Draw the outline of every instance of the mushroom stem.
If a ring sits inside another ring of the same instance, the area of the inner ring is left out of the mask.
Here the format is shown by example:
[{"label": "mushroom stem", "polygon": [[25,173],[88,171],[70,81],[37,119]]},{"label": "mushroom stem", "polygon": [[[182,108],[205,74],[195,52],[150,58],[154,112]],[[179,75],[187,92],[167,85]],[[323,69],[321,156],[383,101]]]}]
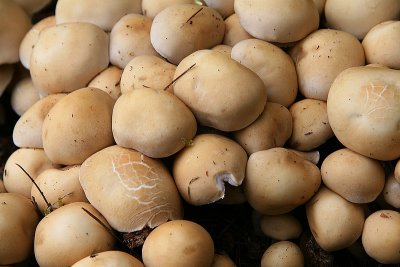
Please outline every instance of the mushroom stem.
[{"label": "mushroom stem", "polygon": [[195,62],[194,64],[193,64],[186,70],[181,74],[169,83],[164,89],[164,91],[170,86],[174,83],[179,79],[193,68],[196,64]]}]

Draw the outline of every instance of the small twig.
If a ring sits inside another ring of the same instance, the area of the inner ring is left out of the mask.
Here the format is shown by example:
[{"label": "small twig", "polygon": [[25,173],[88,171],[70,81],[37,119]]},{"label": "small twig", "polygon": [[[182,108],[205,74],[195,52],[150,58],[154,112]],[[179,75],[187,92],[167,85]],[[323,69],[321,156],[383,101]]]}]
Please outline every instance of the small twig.
[{"label": "small twig", "polygon": [[188,23],[188,22],[200,12],[203,10],[203,7],[201,8],[197,11],[190,17],[189,18],[184,24]]},{"label": "small twig", "polygon": [[83,207],[81,207],[82,209],[83,210],[91,217],[107,230],[107,232],[108,232],[122,244],[123,244],[123,241],[115,234],[113,230],[106,225],[98,218],[92,213]]},{"label": "small twig", "polygon": [[190,66],[190,67],[177,77],[173,80],[163,89],[164,91],[170,86],[173,84],[179,79],[193,68],[196,64],[195,62],[194,64]]},{"label": "small twig", "polygon": [[40,188],[36,183],[35,181],[30,175],[22,166],[17,163],[15,163],[29,178],[38,190],[45,202],[47,206],[47,207],[46,211],[47,209],[49,212],[53,211],[52,205],[50,204],[44,194]]}]

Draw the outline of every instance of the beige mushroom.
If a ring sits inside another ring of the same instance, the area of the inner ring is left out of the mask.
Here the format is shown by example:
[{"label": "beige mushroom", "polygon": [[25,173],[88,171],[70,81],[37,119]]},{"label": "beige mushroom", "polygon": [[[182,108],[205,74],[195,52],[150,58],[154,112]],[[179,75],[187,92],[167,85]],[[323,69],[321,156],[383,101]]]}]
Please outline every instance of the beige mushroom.
[{"label": "beige mushroom", "polygon": [[13,77],[14,72],[14,68],[13,65],[7,64],[3,64],[5,65],[0,65],[0,97],[6,89],[7,87],[10,83]]},{"label": "beige mushroom", "polygon": [[399,209],[400,207],[400,184],[395,178],[393,174],[390,174],[386,179],[386,180],[382,193],[385,202],[397,209]]},{"label": "beige mushroom", "polygon": [[178,4],[192,4],[196,1],[190,0],[142,0],[142,14],[152,19],[159,13],[166,8],[173,5]]},{"label": "beige mushroom", "polygon": [[2,265],[14,264],[19,263],[27,259],[33,253],[33,241],[36,227],[40,219],[35,209],[30,200],[19,194],[15,193],[0,193],[0,264]]},{"label": "beige mushroom", "polygon": [[363,229],[364,219],[364,213],[363,208],[361,205],[349,202],[337,194],[325,187],[321,187],[319,191],[315,195],[306,205],[306,210],[307,218],[312,234],[320,247],[327,251],[336,251],[350,246],[360,237]]},{"label": "beige mushroom", "polygon": [[226,18],[225,21],[225,32],[223,42],[223,44],[225,44],[233,47],[235,45],[239,42],[243,40],[254,38],[242,27],[239,21],[239,19],[236,13],[235,13]]},{"label": "beige mushroom", "polygon": [[296,65],[297,74],[299,83],[299,90],[303,96],[319,100],[326,101],[331,85],[338,74],[349,67],[360,66],[364,65],[365,59],[363,47],[357,38],[347,32],[329,29],[321,29],[312,33],[298,43],[290,50],[290,54]]},{"label": "beige mushroom", "polygon": [[379,262],[385,264],[399,264],[400,262],[400,222],[400,213],[393,210],[379,210],[370,215],[365,222],[362,237],[362,243],[365,250],[368,255]]},{"label": "beige mushroom", "polygon": [[151,232],[145,241],[142,250],[143,261],[146,267],[154,267],[159,266],[161,262],[164,267],[190,266],[193,267],[204,267],[211,266],[214,256],[214,246],[212,238],[206,230],[199,224],[185,220],[175,220],[164,223]]},{"label": "beige mushroom", "polygon": [[231,15],[235,12],[234,9],[234,0],[204,0],[204,1],[208,7],[210,7],[216,10],[220,13],[223,18],[225,18]]},{"label": "beige mushroom", "polygon": [[28,109],[19,119],[16,123],[14,127],[13,134],[13,141],[16,146],[26,148],[43,148],[42,135],[42,128],[44,120],[50,110],[59,100],[63,98],[67,94],[54,94],[43,98],[39,100]]},{"label": "beige mushroom", "polygon": [[34,85],[43,94],[49,94],[67,92],[71,92],[87,85],[96,75],[107,67],[109,63],[108,40],[107,34],[100,28],[93,24],[78,22],[73,23],[66,23],[47,28],[41,31],[40,35],[32,52],[30,64],[30,72]]},{"label": "beige mushroom", "polygon": [[235,263],[232,260],[229,256],[220,254],[215,254],[214,257],[211,267],[236,267]]},{"label": "beige mushroom", "polygon": [[225,27],[224,22],[220,14],[214,9],[204,6],[200,6],[192,4],[179,4],[168,7],[163,10],[154,18],[150,34],[152,45],[159,54],[173,64],[178,64],[184,58],[197,50],[210,48],[221,43],[224,35]]},{"label": "beige mushroom", "polygon": [[117,100],[120,95],[121,95],[121,91],[120,82],[122,74],[122,70],[120,68],[111,65],[96,76],[92,79],[88,85],[88,87],[94,87],[102,90],[109,94],[114,100]]},{"label": "beige mushroom", "polygon": [[211,50],[217,51],[227,56],[227,57],[231,57],[231,55],[232,47],[227,45],[219,44],[221,45],[214,46]]},{"label": "beige mushroom", "polygon": [[261,267],[285,266],[286,267],[300,267],[304,266],[304,257],[302,252],[298,246],[294,243],[289,241],[282,241],[275,243],[268,247],[268,248],[264,253],[261,260]]},{"label": "beige mushroom", "polygon": [[146,226],[153,228],[169,220],[174,220],[182,218],[183,211],[178,191],[171,176],[165,166],[159,161],[150,158],[134,150],[124,148],[117,146],[111,146],[96,153],[87,159],[82,165],[80,170],[79,179],[86,196],[92,205],[101,212],[113,228],[120,232],[131,232],[141,230]]},{"label": "beige mushroom", "polygon": [[291,214],[287,213],[286,214],[276,215],[262,215],[260,222],[260,227],[263,233],[267,236],[276,240],[281,240],[279,241],[294,239],[299,238],[302,232],[302,227],[300,221],[295,217]]},{"label": "beige mushroom", "polygon": [[234,186],[239,186],[242,182],[244,178],[247,159],[246,153],[242,147],[234,141],[222,136],[214,134],[202,134],[195,137],[189,146],[185,147],[176,157],[173,166],[173,175],[175,182],[182,197],[189,203],[193,205],[202,205],[211,203],[223,198],[225,193],[225,187],[224,182],[228,183]]},{"label": "beige mushroom", "polygon": [[11,94],[11,105],[14,111],[20,116],[21,116],[30,108],[37,102],[40,100],[40,96],[38,90],[34,85],[30,77],[26,77],[17,82],[13,88]]},{"label": "beige mushroom", "polygon": [[51,161],[55,163],[67,165],[81,164],[87,158],[94,153],[114,143],[111,123],[114,101],[108,94],[101,90],[96,88],[87,87],[75,91],[69,94],[58,101],[48,113],[43,123],[42,130],[42,138],[44,150]]},{"label": "beige mushroom", "polygon": [[83,1],[77,0],[58,0],[55,11],[56,15],[57,24],[72,22],[85,22],[95,24],[106,31],[110,31],[115,23],[123,16],[130,13],[141,13],[141,0],[87,0]]},{"label": "beige mushroom", "polygon": [[141,263],[138,259],[131,255],[125,252],[119,251],[105,251],[103,252],[95,253],[80,260],[72,265],[71,267],[103,267],[107,266],[130,267],[144,267],[143,263]]},{"label": "beige mushroom", "polygon": [[232,49],[231,57],[254,72],[263,80],[267,94],[268,101],[280,104],[287,107],[295,101],[297,93],[297,78],[295,66],[291,58],[280,48],[274,45],[264,41],[256,39],[249,39],[238,42]]},{"label": "beige mushroom", "polygon": [[327,156],[322,163],[321,170],[322,180],[327,187],[349,201],[355,203],[368,203],[374,201],[382,191],[385,184],[385,175],[383,167],[379,161],[371,159],[345,148],[336,151]]}]

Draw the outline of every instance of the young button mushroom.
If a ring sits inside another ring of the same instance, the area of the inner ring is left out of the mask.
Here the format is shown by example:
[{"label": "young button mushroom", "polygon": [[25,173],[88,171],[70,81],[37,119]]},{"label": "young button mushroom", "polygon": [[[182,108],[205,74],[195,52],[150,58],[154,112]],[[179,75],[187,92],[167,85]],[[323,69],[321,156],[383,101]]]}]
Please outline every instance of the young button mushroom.
[{"label": "young button mushroom", "polygon": [[321,180],[321,175],[318,167],[295,153],[284,148],[272,148],[272,149],[260,151],[251,154],[248,160],[246,171],[246,178],[243,184],[245,194],[250,205],[256,210],[261,213],[269,215],[277,215],[286,213],[307,202],[313,196],[320,186]]},{"label": "young button mushroom", "polygon": [[0,265],[15,264],[23,261],[31,255],[33,250],[33,241],[36,227],[39,222],[39,217],[35,209],[30,200],[19,194],[13,193],[0,193]]},{"label": "young button mushroom", "polygon": [[292,134],[292,116],[287,108],[277,103],[268,102],[263,112],[252,124],[241,130],[234,132],[233,137],[247,152],[249,155],[255,152],[276,147],[282,147]]},{"label": "young button mushroom", "polygon": [[141,0],[87,0],[83,1],[77,0],[58,0],[55,11],[56,15],[57,24],[72,22],[85,22],[94,24],[106,31],[110,31],[115,23],[123,16],[130,13],[141,13]]},{"label": "young button mushroom", "polygon": [[338,74],[349,67],[360,66],[364,65],[365,59],[363,47],[356,37],[346,32],[328,29],[321,29],[312,33],[298,43],[290,50],[290,54],[295,63],[296,67],[299,84],[299,90],[304,97],[309,98],[326,101],[331,85]]},{"label": "young button mushroom", "polygon": [[152,19],[154,19],[156,15],[166,8],[173,5],[178,4],[194,4],[192,3],[196,1],[190,0],[142,0],[142,14]]},{"label": "young button mushroom", "polygon": [[81,164],[89,156],[105,147],[112,145],[114,142],[111,123],[114,101],[108,94],[101,90],[96,88],[87,87],[75,91],[69,94],[58,101],[48,113],[43,123],[42,129],[42,137],[44,150],[51,161],[55,163],[67,165]]},{"label": "young button mushroom", "polygon": [[160,90],[149,88],[138,88],[122,95],[118,99],[115,104],[112,116],[112,130],[115,141],[120,146],[134,149],[152,158],[160,158],[167,157],[174,154],[183,148],[189,140],[195,136],[197,128],[196,119],[189,109],[181,100],[171,93]]},{"label": "young button mushroom", "polygon": [[333,131],[340,142],[348,148],[358,153],[368,157],[380,160],[392,160],[400,157],[400,131],[399,127],[400,115],[400,71],[386,68],[362,66],[347,69],[340,73],[333,83],[329,91],[327,103],[327,110],[329,123]]},{"label": "young button mushroom", "polygon": [[67,94],[54,94],[43,98],[38,101],[29,108],[19,119],[16,123],[14,127],[13,134],[13,141],[16,146],[26,148],[43,148],[42,135],[42,128],[44,120],[50,110],[59,100],[63,98]]},{"label": "young button mushroom", "polygon": [[183,60],[178,66],[175,73],[175,79],[180,77],[175,83],[173,89],[174,94],[182,100],[190,108],[200,124],[218,129],[224,131],[234,131],[242,129],[251,124],[261,114],[265,107],[267,98],[264,84],[258,75],[234,60],[216,51],[208,50],[201,50],[195,52]]},{"label": "young button mushroom", "polygon": [[395,179],[394,174],[390,174],[387,178],[383,190],[382,194],[385,201],[387,203],[395,208],[400,209],[400,182],[399,182]]},{"label": "young button mushroom", "polygon": [[226,18],[225,21],[225,32],[223,42],[223,44],[228,45],[233,47],[235,45],[239,42],[243,40],[255,38],[248,33],[244,30],[244,29],[240,24],[239,19],[236,13],[235,13]]},{"label": "young button mushroom", "polygon": [[276,240],[280,240],[280,241],[299,238],[302,232],[302,227],[300,221],[295,217],[291,214],[287,213],[286,214],[276,215],[262,215],[260,222],[260,227],[263,233],[267,236]]},{"label": "young button mushroom", "polygon": [[400,213],[393,210],[379,210],[370,215],[365,221],[365,222],[362,234],[362,243],[365,250],[368,255],[382,264],[399,264],[400,262]]},{"label": "young button mushroom", "polygon": [[247,159],[247,154],[241,146],[232,140],[222,136],[214,134],[202,134],[195,137],[189,146],[183,149],[176,157],[173,166],[173,174],[175,182],[182,197],[189,203],[193,205],[202,205],[212,203],[224,197],[225,191],[224,181],[234,186],[239,186],[242,182],[244,178]]},{"label": "young button mushroom", "polygon": [[109,39],[107,35],[102,29],[91,23],[75,22],[73,23],[66,23],[47,28],[42,30],[36,43],[33,49],[30,61],[30,73],[34,84],[42,94],[49,94],[66,92],[70,92],[86,86],[90,81],[94,77],[108,66],[109,62],[109,54],[108,49],[109,43]]},{"label": "young button mushroom", "polygon": [[181,203],[178,191],[171,176],[165,166],[159,161],[150,158],[134,150],[124,148],[117,146],[111,146],[100,151],[91,156],[82,164],[79,176],[80,182],[88,200],[107,220],[113,228],[120,232],[132,232],[140,230],[147,226],[153,228],[169,220],[173,220],[182,218],[183,209]]},{"label": "young button mushroom", "polygon": [[118,98],[121,94],[120,82],[122,73],[122,70],[115,66],[110,66],[95,77],[94,77],[88,85],[88,87],[94,87],[102,90],[109,94],[114,100],[117,100]]},{"label": "young button mushroom", "polygon": [[379,161],[371,159],[345,148],[336,151],[327,156],[323,162],[321,168],[322,180],[327,187],[349,201],[355,203],[368,203],[374,201],[382,191],[385,183],[385,175],[383,167]]},{"label": "young button mushroom", "polygon": [[103,252],[95,253],[80,260],[72,265],[71,267],[107,267],[105,266],[114,267],[144,267],[143,263],[136,258],[129,254],[125,252],[119,251],[105,251]]},{"label": "young button mushroom", "polygon": [[214,257],[211,267],[236,267],[235,263],[229,258],[230,257],[225,255],[219,254],[215,254]]},{"label": "young button mushroom", "polygon": [[306,210],[307,218],[312,234],[319,246],[326,251],[336,251],[348,247],[354,243],[361,235],[364,223],[364,213],[362,205],[352,203],[346,200],[337,194],[325,187],[321,187],[319,191],[315,195],[306,205]]},{"label": "young button mushroom", "polygon": [[182,266],[201,267],[211,267],[214,256],[214,244],[212,239],[208,232],[203,227],[196,223],[185,220],[177,220],[164,223],[152,231],[145,241],[142,250],[143,261],[146,267],[159,267],[161,262],[163,267],[178,267]]},{"label": "young button mushroom", "polygon": [[313,2],[308,0],[287,0],[283,1],[267,0],[236,0],[234,4],[235,11],[239,18],[240,23],[246,31],[256,38],[270,42],[282,43],[290,43],[300,40],[319,27],[319,14],[317,9]]},{"label": "young button mushroom", "polygon": [[34,85],[30,77],[26,77],[17,82],[15,86],[13,87],[11,95],[11,105],[14,111],[20,116],[21,116],[38,101],[39,101],[40,97],[38,89]]},{"label": "young button mushroom", "polygon": [[[34,249],[36,261],[40,266],[47,267],[65,267],[70,266],[76,262],[92,254],[113,249],[115,241],[114,237],[110,233],[105,227],[111,229],[104,217],[89,203],[81,202],[76,202],[60,207],[43,218],[37,226],[34,241]],[[92,215],[97,218],[102,224],[90,216]],[[91,215],[86,212],[87,210]]]},{"label": "young button mushroom", "polygon": [[225,18],[231,15],[235,12],[234,9],[234,0],[204,0],[204,1],[208,7],[210,7],[216,10],[220,13],[223,18]]},{"label": "young button mushroom", "polygon": [[152,20],[144,15],[136,14],[127,14],[118,21],[113,27],[110,34],[110,63],[123,69],[131,59],[137,56],[144,55],[150,55],[159,56],[155,49],[153,47],[150,41],[150,29],[152,24]]},{"label": "young button mushroom", "polygon": [[210,48],[221,43],[224,35],[225,26],[222,17],[217,11],[209,7],[190,4],[178,4],[166,8],[162,11],[154,18],[150,34],[152,45],[159,54],[173,64],[178,64],[184,58],[197,50]]},{"label": "young button mushroom", "polygon": [[302,252],[298,246],[294,243],[289,241],[281,241],[276,243],[275,243],[268,247],[268,248],[264,253],[261,260],[261,267],[273,267],[277,266],[294,267],[300,267],[304,266],[304,257]]}]

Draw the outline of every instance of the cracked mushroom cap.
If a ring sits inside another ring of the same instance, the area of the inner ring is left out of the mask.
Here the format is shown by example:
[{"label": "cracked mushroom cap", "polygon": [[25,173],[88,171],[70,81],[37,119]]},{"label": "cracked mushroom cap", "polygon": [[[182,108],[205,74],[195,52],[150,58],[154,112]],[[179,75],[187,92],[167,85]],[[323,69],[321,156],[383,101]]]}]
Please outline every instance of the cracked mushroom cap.
[{"label": "cracked mushroom cap", "polygon": [[161,162],[150,158],[134,150],[124,148],[117,146],[111,146],[100,151],[91,156],[82,164],[79,179],[86,196],[91,204],[100,211],[114,229],[121,232],[131,232],[140,230],[147,226],[153,228],[169,220],[174,220],[182,218],[183,209],[178,191],[171,176],[166,168]]},{"label": "cracked mushroom cap", "polygon": [[225,187],[224,183],[226,182],[234,186],[239,186],[244,179],[247,160],[247,155],[245,151],[239,144],[232,140],[222,136],[214,134],[202,134],[195,137],[192,142],[181,151],[176,157],[173,166],[173,174],[175,182],[182,197],[189,203],[193,205],[202,205],[212,203],[224,197],[225,193]]}]

